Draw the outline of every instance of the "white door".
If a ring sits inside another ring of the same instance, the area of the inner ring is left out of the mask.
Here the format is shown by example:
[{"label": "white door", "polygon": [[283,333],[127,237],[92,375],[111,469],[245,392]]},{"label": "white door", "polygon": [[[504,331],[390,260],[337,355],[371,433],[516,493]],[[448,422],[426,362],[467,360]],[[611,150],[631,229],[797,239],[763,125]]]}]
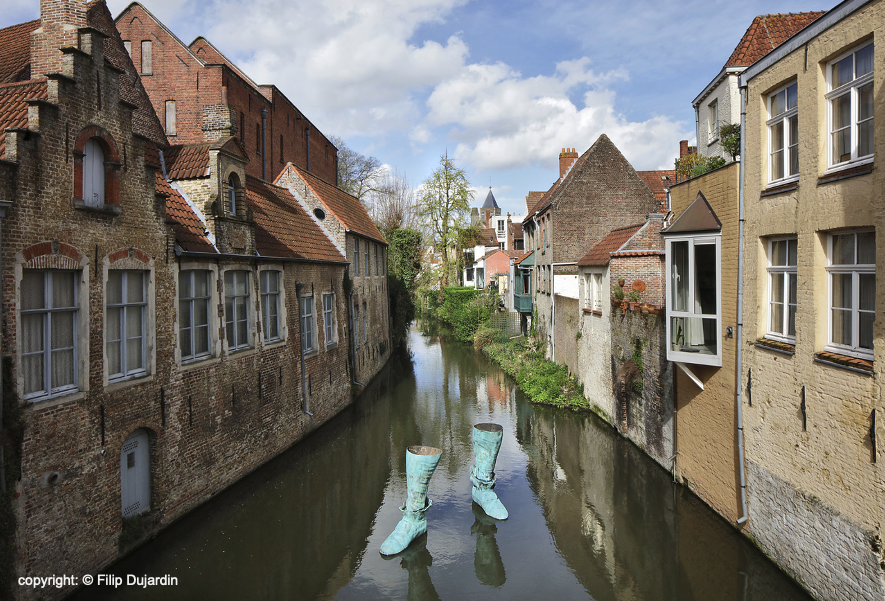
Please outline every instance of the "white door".
[{"label": "white door", "polygon": [[104,204],[105,184],[104,177],[104,157],[102,149],[95,139],[88,139],[84,147],[83,170],[83,200],[85,205],[91,207],[102,207]]},{"label": "white door", "polygon": [[143,430],[137,430],[123,444],[121,455],[121,496],[122,514],[124,518],[147,512],[150,508],[150,477],[149,454],[149,440],[147,432]]}]

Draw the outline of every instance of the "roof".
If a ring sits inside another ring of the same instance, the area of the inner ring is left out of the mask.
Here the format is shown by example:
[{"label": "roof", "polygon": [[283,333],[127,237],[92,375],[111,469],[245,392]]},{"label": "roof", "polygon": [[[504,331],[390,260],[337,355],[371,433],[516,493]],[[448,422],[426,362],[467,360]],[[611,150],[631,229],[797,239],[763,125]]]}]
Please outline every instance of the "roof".
[{"label": "roof", "polygon": [[28,124],[28,105],[25,100],[35,98],[46,100],[48,96],[48,91],[46,79],[0,85],[0,159],[6,158],[6,134],[5,129],[15,127],[26,128]]},{"label": "roof", "polygon": [[164,158],[168,177],[173,180],[184,179],[194,179],[209,176],[209,143],[194,145],[181,145],[171,146],[164,154]]},{"label": "roof", "polygon": [[667,203],[667,186],[666,180],[661,178],[669,178],[669,182],[676,183],[676,174],[675,170],[658,170],[656,171],[637,171],[637,173],[649,187],[657,200],[661,203],[661,207],[666,211]]},{"label": "roof", "polygon": [[267,257],[282,257],[347,263],[345,258],[289,191],[251,176],[247,176],[247,198],[255,220],[256,249],[259,255]]},{"label": "roof", "polygon": [[31,76],[30,69],[30,33],[40,26],[40,19],[23,23],[0,29],[0,83],[7,83],[30,80]]},{"label": "roof", "polygon": [[475,245],[492,246],[497,246],[498,244],[496,232],[494,228],[483,228],[478,230],[475,239]]},{"label": "roof", "polygon": [[509,257],[514,258],[518,258],[524,256],[524,251],[518,250],[505,250],[498,248],[500,249],[494,249],[486,253],[480,260],[484,260],[497,253],[503,253]]},{"label": "roof", "polygon": [[514,263],[514,265],[534,266],[534,250],[521,254]]},{"label": "roof", "polygon": [[760,15],[756,16],[726,63],[724,67],[748,66],[754,63],[802,29],[827,12],[825,11],[816,11],[812,12]]},{"label": "roof", "polygon": [[670,226],[661,231],[665,234],[688,233],[715,231],[721,231],[721,222],[704,196],[700,191],[695,200],[672,222]]},{"label": "roof", "polygon": [[205,223],[199,217],[191,206],[180,193],[164,180],[160,173],[156,171],[156,193],[166,197],[166,220],[172,224],[177,244],[187,252],[197,252],[214,253],[218,252],[207,236]]},{"label": "roof", "polygon": [[609,263],[611,253],[615,252],[623,246],[644,224],[637,224],[613,230],[599,242],[583,257],[577,263],[578,266],[603,266]]},{"label": "roof", "polygon": [[510,224],[512,236],[515,238],[513,239],[523,238],[524,236],[523,230],[521,222],[511,222]]},{"label": "roof", "polygon": [[543,196],[545,195],[545,192],[537,191],[530,191],[526,198],[526,203],[527,215],[533,214],[535,207]]},{"label": "roof", "polygon": [[387,244],[386,240],[358,199],[335,186],[293,164],[288,164],[287,168],[292,167],[317,197],[348,230],[368,238]]},{"label": "roof", "polygon": [[491,187],[481,208],[485,209],[490,208],[500,208],[496,202],[492,192]]}]

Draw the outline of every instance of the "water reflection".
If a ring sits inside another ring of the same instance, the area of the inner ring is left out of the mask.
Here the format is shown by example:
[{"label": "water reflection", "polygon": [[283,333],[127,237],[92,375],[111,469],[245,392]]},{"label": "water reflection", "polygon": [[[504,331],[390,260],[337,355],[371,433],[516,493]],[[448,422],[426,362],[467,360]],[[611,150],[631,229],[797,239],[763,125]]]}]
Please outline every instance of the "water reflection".
[{"label": "water reflection", "polygon": [[[179,586],[154,589],[91,587],[79,599],[266,599],[535,599],[544,598],[614,600],[804,600],[809,598],[743,538],[640,451],[591,415],[581,415],[528,405],[510,379],[474,351],[457,344],[443,332],[427,328],[425,335],[413,330],[410,356],[399,357],[355,404],[308,439],[180,521],[112,569],[115,574],[178,575]],[[405,448],[416,443],[441,448],[444,453],[429,488],[428,532],[397,557],[387,559],[378,554],[380,545],[402,516],[398,508],[405,498]],[[506,435],[496,464],[497,492],[511,515],[506,522],[491,521],[472,501],[469,474],[473,462],[472,427],[481,421],[502,424]]]}]

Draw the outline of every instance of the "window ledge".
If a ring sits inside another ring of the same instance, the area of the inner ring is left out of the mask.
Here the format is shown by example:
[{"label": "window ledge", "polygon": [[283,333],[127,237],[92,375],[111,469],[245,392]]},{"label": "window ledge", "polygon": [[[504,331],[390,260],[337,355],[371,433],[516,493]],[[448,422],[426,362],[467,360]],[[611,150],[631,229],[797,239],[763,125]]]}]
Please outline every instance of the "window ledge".
[{"label": "window ledge", "polygon": [[282,347],[286,347],[286,340],[279,338],[281,339],[275,339],[270,341],[264,342],[263,347],[264,350],[271,350]]},{"label": "window ledge", "polygon": [[600,310],[588,308],[583,308],[582,311],[587,314],[597,315],[600,316],[602,315],[602,311]]},{"label": "window ledge", "polygon": [[326,345],[326,350],[329,351],[336,349],[338,346],[338,341],[334,341]]},{"label": "window ledge", "polygon": [[214,357],[210,356],[208,357],[204,357],[193,359],[182,360],[179,364],[179,370],[184,371],[209,366],[214,364],[220,362],[220,357]]},{"label": "window ledge", "polygon": [[153,374],[146,373],[135,376],[125,378],[121,378],[110,381],[105,385],[105,392],[112,392],[133,385],[153,381]]},{"label": "window ledge", "polygon": [[768,350],[790,356],[795,355],[795,344],[792,344],[765,338],[760,338],[755,343],[755,347],[766,350]]},{"label": "window ledge", "polygon": [[849,178],[869,174],[875,169],[871,159],[866,162],[854,163],[830,169],[818,178],[818,185],[821,185]]},{"label": "window ledge", "polygon": [[114,216],[118,216],[121,212],[121,208],[119,205],[109,204],[105,204],[100,207],[95,207],[87,206],[81,198],[73,198],[73,205],[75,209],[90,212]]},{"label": "window ledge", "polygon": [[815,354],[814,359],[815,362],[836,367],[866,375],[873,375],[873,361],[862,359],[839,354],[828,351],[822,351]]},{"label": "window ledge", "polygon": [[66,403],[76,401],[83,399],[86,395],[85,391],[77,390],[62,395],[50,397],[42,397],[34,400],[26,399],[26,404],[27,408],[34,411],[38,411],[54,407]]},{"label": "window ledge", "polygon": [[304,359],[307,359],[315,357],[319,355],[319,349],[315,349],[303,354],[302,355]]},{"label": "window ledge", "polygon": [[787,182],[782,182],[766,188],[760,193],[760,198],[792,191],[793,191],[799,188],[798,179]]}]

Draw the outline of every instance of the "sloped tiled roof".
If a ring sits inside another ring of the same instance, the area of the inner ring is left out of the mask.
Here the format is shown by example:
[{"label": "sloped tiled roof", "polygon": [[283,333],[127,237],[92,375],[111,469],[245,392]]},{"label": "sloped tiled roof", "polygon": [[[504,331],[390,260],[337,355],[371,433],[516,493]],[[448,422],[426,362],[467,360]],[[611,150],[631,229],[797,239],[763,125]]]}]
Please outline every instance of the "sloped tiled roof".
[{"label": "sloped tiled roof", "polygon": [[217,250],[207,238],[205,225],[178,191],[162,178],[161,174],[156,172],[156,193],[166,197],[166,220],[172,224],[176,241],[181,248],[188,252],[194,252],[217,253]]},{"label": "sloped tiled roof", "polygon": [[287,190],[266,182],[258,178],[247,176],[247,198],[255,220],[256,247],[259,254],[266,257],[282,257],[329,261],[345,263],[346,259],[295,199]]},{"label": "sloped tiled roof", "polygon": [[209,162],[209,143],[194,145],[178,145],[170,147],[164,154],[168,177],[173,180],[184,179],[194,179],[208,176]]},{"label": "sloped tiled roof", "polygon": [[495,249],[486,253],[480,260],[484,260],[497,253],[503,253],[509,257],[513,258],[517,258],[522,257],[525,251],[517,250],[509,250]]},{"label": "sloped tiled roof", "polygon": [[8,83],[27,80],[31,78],[30,69],[30,33],[40,26],[40,19],[23,23],[0,29],[0,83]]},{"label": "sloped tiled roof", "polygon": [[6,136],[5,129],[15,127],[28,127],[28,106],[25,100],[35,98],[46,100],[48,91],[45,79],[25,82],[0,85],[0,158],[6,158]]},{"label": "sloped tiled roof", "polygon": [[533,214],[535,207],[543,196],[545,195],[545,192],[537,191],[530,191],[526,198],[526,203],[527,215]]},{"label": "sloped tiled roof", "polygon": [[475,245],[492,246],[497,246],[498,244],[496,232],[494,228],[483,228],[478,231],[475,241]]},{"label": "sloped tiled roof", "polygon": [[725,67],[747,66],[751,65],[805,27],[824,14],[827,11],[817,11],[813,12],[762,15],[756,16],[726,63]]},{"label": "sloped tiled roof", "polygon": [[514,264],[516,265],[520,265],[521,264],[534,253],[534,249],[530,251],[526,252],[518,256],[517,259]]},{"label": "sloped tiled roof", "polygon": [[511,233],[514,239],[523,238],[524,236],[522,225],[520,222],[511,222],[510,227],[511,225]]},{"label": "sloped tiled roof", "polygon": [[666,209],[666,190],[667,184],[663,178],[669,177],[670,184],[676,184],[676,178],[675,170],[658,170],[656,171],[637,171],[637,173],[649,187],[655,196],[656,199],[660,202],[663,209]]},{"label": "sloped tiled roof", "polygon": [[698,192],[697,198],[662,232],[666,234],[692,232],[721,231],[721,222],[705,197],[701,192]]},{"label": "sloped tiled roof", "polygon": [[386,240],[358,199],[335,186],[308,172],[294,165],[291,165],[306,184],[320,200],[347,229],[364,236],[386,244]]},{"label": "sloped tiled roof", "polygon": [[577,263],[578,266],[601,266],[609,263],[611,253],[616,251],[624,245],[644,224],[638,224],[613,230],[598,243],[583,257]]}]

